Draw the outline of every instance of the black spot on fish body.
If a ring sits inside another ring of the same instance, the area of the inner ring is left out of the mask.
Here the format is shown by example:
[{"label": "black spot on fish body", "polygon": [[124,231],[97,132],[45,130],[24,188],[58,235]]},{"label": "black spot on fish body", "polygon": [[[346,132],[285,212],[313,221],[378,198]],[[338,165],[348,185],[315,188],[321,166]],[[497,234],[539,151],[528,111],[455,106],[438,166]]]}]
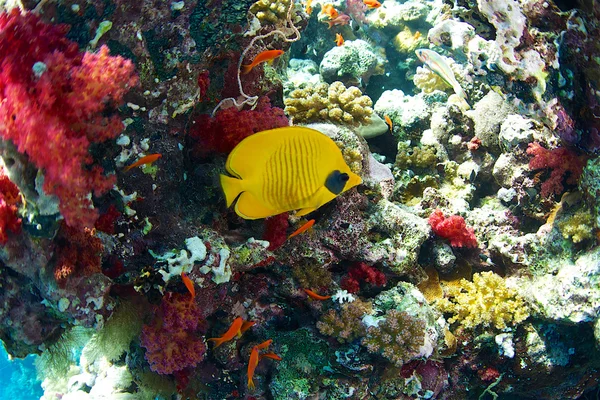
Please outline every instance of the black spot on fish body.
[{"label": "black spot on fish body", "polygon": [[347,181],[349,180],[349,174],[343,173],[338,170],[334,170],[327,178],[325,183],[325,187],[332,193],[336,195],[340,194],[343,190]]}]

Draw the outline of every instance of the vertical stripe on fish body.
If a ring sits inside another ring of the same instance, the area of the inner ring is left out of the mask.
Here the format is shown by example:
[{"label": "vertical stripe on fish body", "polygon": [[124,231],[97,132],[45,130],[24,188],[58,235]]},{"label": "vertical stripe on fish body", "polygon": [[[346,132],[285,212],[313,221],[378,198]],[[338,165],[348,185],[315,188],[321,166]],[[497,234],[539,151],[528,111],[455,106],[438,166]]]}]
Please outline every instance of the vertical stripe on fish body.
[{"label": "vertical stripe on fish body", "polygon": [[286,127],[257,133],[243,140],[230,154],[227,160],[226,169],[233,177],[221,176],[221,181],[229,207],[237,197],[235,208],[237,214],[247,219],[264,218],[287,211],[300,210],[297,215],[305,215],[331,200],[341,193],[362,182],[360,177],[350,171],[344,160],[339,148],[329,137],[315,130],[302,127]]}]

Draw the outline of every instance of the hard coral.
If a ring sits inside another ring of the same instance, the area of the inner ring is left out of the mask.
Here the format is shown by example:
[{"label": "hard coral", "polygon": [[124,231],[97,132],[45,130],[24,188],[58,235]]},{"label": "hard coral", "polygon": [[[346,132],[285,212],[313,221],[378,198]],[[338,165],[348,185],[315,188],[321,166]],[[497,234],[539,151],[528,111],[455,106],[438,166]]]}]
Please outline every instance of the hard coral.
[{"label": "hard coral", "polygon": [[373,326],[368,329],[368,336],[363,339],[363,343],[371,353],[379,353],[388,359],[396,365],[401,366],[407,362],[419,356],[421,352],[420,350],[425,342],[425,331],[426,325],[424,321],[414,317],[407,313],[392,309],[387,311],[384,321],[380,322],[378,326]]},{"label": "hard coral", "polygon": [[193,146],[194,153],[198,155],[204,155],[211,152],[228,153],[240,142],[245,138],[255,133],[265,130],[288,126],[289,122],[281,108],[271,106],[268,97],[261,97],[254,109],[238,111],[235,107],[220,110],[214,117],[202,114],[196,118],[193,125],[189,131],[189,136],[196,142]]},{"label": "hard coral", "polygon": [[350,342],[365,335],[366,329],[361,320],[362,317],[372,311],[372,303],[357,299],[352,302],[342,304],[339,312],[332,309],[322,316],[321,320],[317,322],[316,327],[322,334],[334,337],[341,343]]},{"label": "hard coral", "polygon": [[459,286],[450,286],[446,287],[448,298],[437,300],[436,305],[441,311],[455,314],[447,321],[451,323],[458,322],[463,328],[472,329],[481,326],[485,328],[492,327],[502,330],[508,326],[517,324],[525,320],[529,315],[529,308],[522,298],[514,290],[507,287],[503,278],[492,272],[474,273],[472,282],[462,279]]},{"label": "hard coral", "polygon": [[259,0],[250,6],[249,11],[255,15],[262,24],[268,23],[275,24],[286,20],[290,2],[290,0]]},{"label": "hard coral", "polygon": [[68,225],[77,228],[92,227],[97,217],[97,212],[93,207],[89,194],[101,195],[113,186],[115,179],[104,175],[101,167],[95,164],[88,150],[91,144],[103,142],[116,137],[124,128],[119,116],[109,114],[122,100],[123,94],[138,81],[133,72],[133,63],[121,57],[109,56],[108,48],[102,47],[98,53],[80,53],[76,44],[65,37],[68,28],[63,25],[55,26],[42,23],[36,15],[15,12],[0,15],[0,126],[0,135],[3,139],[12,141],[17,147],[19,152],[27,154],[32,163],[44,172],[44,192],[58,196],[60,203],[60,210]]},{"label": "hard coral", "polygon": [[357,262],[352,265],[348,272],[348,275],[343,278],[340,284],[341,288],[351,293],[357,293],[360,289],[360,282],[364,281],[375,286],[385,286],[386,282],[385,274],[373,267],[361,262]]},{"label": "hard coral", "polygon": [[441,210],[436,210],[429,216],[428,221],[434,233],[442,238],[450,240],[450,245],[456,247],[466,247],[473,248],[478,246],[477,241],[472,228],[467,228],[466,224],[463,217],[456,215],[446,218]]},{"label": "hard coral", "polygon": [[344,124],[356,125],[369,122],[372,111],[372,100],[367,96],[362,94],[359,88],[353,86],[346,88],[343,83],[339,82],[334,82],[330,85],[323,83],[319,84],[314,87],[308,87],[304,89],[297,89],[291,92],[288,98],[284,100],[286,107],[284,111],[293,118],[295,123],[304,123],[326,121]]},{"label": "hard coral", "polygon": [[530,170],[547,169],[551,170],[549,178],[541,184],[541,196],[547,197],[553,194],[559,195],[564,191],[563,182],[567,175],[566,183],[572,185],[576,185],[582,173],[585,164],[581,157],[579,157],[572,151],[566,148],[562,147],[550,150],[546,149],[536,142],[528,144],[527,153],[533,157],[529,163]]},{"label": "hard coral", "polygon": [[170,374],[194,366],[204,359],[206,352],[206,346],[203,339],[196,333],[200,318],[200,310],[196,302],[191,302],[187,294],[168,293],[164,298],[160,306],[160,311],[157,315],[152,325],[144,325],[141,337],[141,344],[146,350],[146,359],[149,363],[151,370],[160,374]]}]

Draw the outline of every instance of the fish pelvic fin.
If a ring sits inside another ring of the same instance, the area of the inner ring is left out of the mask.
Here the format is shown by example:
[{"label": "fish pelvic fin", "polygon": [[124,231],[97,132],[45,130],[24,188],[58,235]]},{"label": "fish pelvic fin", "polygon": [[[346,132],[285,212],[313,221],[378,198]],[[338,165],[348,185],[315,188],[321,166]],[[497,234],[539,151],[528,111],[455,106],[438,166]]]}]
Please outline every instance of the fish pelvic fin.
[{"label": "fish pelvic fin", "polygon": [[221,174],[220,177],[220,182],[225,196],[227,207],[229,208],[235,200],[244,190],[243,180]]}]

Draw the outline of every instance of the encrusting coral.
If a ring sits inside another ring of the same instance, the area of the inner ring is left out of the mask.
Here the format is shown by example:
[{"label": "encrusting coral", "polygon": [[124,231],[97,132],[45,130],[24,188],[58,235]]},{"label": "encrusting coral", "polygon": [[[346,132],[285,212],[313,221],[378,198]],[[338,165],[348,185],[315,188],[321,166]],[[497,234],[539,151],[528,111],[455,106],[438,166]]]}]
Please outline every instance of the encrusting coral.
[{"label": "encrusting coral", "polygon": [[412,316],[406,312],[391,309],[386,312],[385,319],[376,326],[369,327],[367,336],[363,339],[362,344],[372,353],[379,353],[388,359],[396,365],[401,366],[412,359],[420,355],[420,349],[425,343],[425,331],[426,325],[424,321],[418,318]]},{"label": "encrusting coral", "polygon": [[447,322],[452,323],[458,322],[461,327],[468,329],[472,329],[480,327],[487,328],[491,327],[501,330],[505,329],[509,326],[517,324],[528,318],[529,314],[529,308],[523,299],[512,289],[507,287],[503,277],[489,271],[474,274],[472,283],[462,278],[459,286],[447,286],[445,290],[448,297],[438,300],[434,303],[441,311],[454,314]]},{"label": "encrusting coral", "polygon": [[304,123],[326,121],[343,124],[354,125],[354,126],[369,122],[372,111],[372,100],[367,96],[362,94],[359,88],[353,86],[346,88],[342,82],[337,81],[329,85],[325,83],[318,84],[314,87],[308,87],[304,89],[297,89],[291,92],[288,98],[284,99],[285,107],[285,112],[292,117],[295,123]]}]

